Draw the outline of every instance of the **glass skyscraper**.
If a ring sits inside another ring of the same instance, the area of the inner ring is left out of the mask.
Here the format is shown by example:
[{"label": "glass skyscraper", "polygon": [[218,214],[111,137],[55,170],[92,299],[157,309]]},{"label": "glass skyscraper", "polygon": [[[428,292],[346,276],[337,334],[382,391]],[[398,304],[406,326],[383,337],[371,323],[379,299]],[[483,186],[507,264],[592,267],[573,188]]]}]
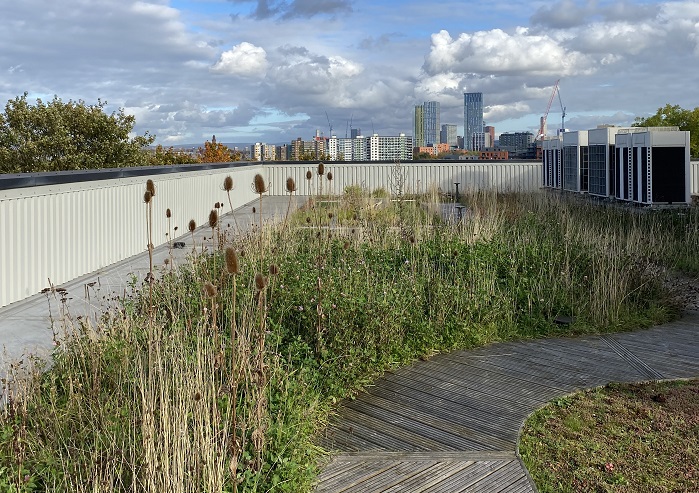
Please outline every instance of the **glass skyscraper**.
[{"label": "glass skyscraper", "polygon": [[436,145],[440,142],[440,103],[435,101],[429,101],[415,107],[414,120],[414,145],[417,147]]},{"label": "glass skyscraper", "polygon": [[473,137],[475,133],[483,133],[483,95],[480,91],[476,93],[464,93],[464,148],[468,150],[476,150]]}]

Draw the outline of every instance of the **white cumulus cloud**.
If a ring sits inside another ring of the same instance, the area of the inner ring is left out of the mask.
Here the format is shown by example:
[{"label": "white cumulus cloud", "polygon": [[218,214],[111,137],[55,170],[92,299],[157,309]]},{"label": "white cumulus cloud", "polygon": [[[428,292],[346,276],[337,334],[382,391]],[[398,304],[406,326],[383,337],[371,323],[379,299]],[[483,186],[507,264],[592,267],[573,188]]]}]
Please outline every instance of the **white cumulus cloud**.
[{"label": "white cumulus cloud", "polygon": [[432,46],[423,66],[428,75],[442,72],[473,73],[483,75],[551,75],[564,76],[594,72],[593,59],[580,52],[568,50],[559,42],[546,35],[532,34],[525,28],[517,28],[515,32],[510,34],[500,29],[461,34],[454,40],[447,31],[443,30],[432,35]]},{"label": "white cumulus cloud", "polygon": [[222,53],[219,59],[211,69],[212,71],[235,76],[252,78],[257,77],[264,77],[266,73],[268,65],[266,51],[262,48],[247,42],[242,42],[231,49]]}]

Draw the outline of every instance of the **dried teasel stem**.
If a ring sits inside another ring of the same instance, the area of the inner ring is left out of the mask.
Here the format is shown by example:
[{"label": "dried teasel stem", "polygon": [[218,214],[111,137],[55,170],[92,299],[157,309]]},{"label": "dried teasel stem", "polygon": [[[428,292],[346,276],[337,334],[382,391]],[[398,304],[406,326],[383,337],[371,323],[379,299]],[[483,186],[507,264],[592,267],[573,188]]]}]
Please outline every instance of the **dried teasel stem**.
[{"label": "dried teasel stem", "polygon": [[[320,162],[317,167],[317,173],[320,177],[321,176],[325,174],[325,167],[324,163]],[[319,199],[322,195],[322,188],[323,180],[319,178],[318,183],[319,187],[319,191],[318,193]]]},{"label": "dried teasel stem", "polygon": [[170,266],[170,270],[172,270],[172,240],[170,232],[171,232],[171,221],[172,213],[170,208],[166,208],[167,228],[167,235],[168,245],[169,257],[170,261],[168,265]]},{"label": "dried teasel stem", "polygon": [[218,224],[218,212],[216,209],[212,209],[209,214],[208,223],[212,230],[212,251],[215,252],[216,246],[215,242],[216,238],[215,229]]},{"label": "dried teasel stem", "polygon": [[[232,247],[227,247],[224,252],[225,264],[226,271],[232,278],[233,287],[232,292],[231,325],[231,355],[230,366],[231,392],[234,398],[236,402],[241,375],[238,358],[238,347],[236,305],[237,288],[236,279],[237,275],[240,274],[240,267],[238,257],[235,251]],[[237,467],[240,451],[238,446],[237,427],[237,406],[234,404],[231,409],[231,427],[234,441],[232,454],[231,471],[233,475],[233,491],[237,492]]]},{"label": "dried teasel stem", "polygon": [[224,181],[223,186],[224,191],[226,191],[228,199],[231,212],[230,212],[233,217],[237,232],[240,233],[240,228],[237,222],[236,216],[235,216],[230,193],[234,187],[234,183],[232,178],[230,175],[225,177]]},{"label": "dried teasel stem", "polygon": [[191,234],[192,238],[193,246],[193,251],[196,251],[194,233],[196,229],[196,223],[194,219],[191,219],[188,224],[188,229]]},{"label": "dried teasel stem", "polygon": [[296,185],[295,181],[292,177],[288,177],[286,181],[286,191],[290,194],[289,198],[289,202],[284,222],[282,228],[283,231],[286,228],[290,211],[292,200],[293,194],[296,190]]},{"label": "dried teasel stem", "polygon": [[266,184],[264,179],[262,175],[258,173],[254,176],[253,183],[253,189],[255,193],[259,195],[259,236],[258,245],[259,249],[260,269],[262,264],[262,233],[263,235],[262,226],[262,196],[267,190]]},{"label": "dried teasel stem", "polygon": [[209,281],[206,281],[203,286],[203,290],[206,297],[211,299],[211,307],[212,327],[217,338],[218,337],[217,328],[217,316],[216,309],[217,307],[215,299],[218,293],[218,288]]}]

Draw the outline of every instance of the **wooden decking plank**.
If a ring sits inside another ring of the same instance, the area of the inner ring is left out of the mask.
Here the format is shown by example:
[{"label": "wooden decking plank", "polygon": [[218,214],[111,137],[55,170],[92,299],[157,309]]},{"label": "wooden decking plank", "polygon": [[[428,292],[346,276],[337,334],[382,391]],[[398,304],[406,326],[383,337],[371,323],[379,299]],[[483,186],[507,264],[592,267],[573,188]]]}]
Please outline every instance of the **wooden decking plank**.
[{"label": "wooden decking plank", "polygon": [[[512,441],[503,439],[503,431],[502,426],[489,426],[490,415],[476,419],[471,414],[453,409],[443,410],[432,401],[425,401],[398,394],[386,390],[379,395],[363,396],[362,401],[384,406],[392,405],[398,412],[403,414],[408,413],[418,419],[425,420],[429,423],[434,422],[434,426],[453,432],[482,444],[487,443],[492,450],[509,450],[512,446]],[[507,424],[513,424],[521,421],[521,415],[511,420]]]},{"label": "wooden decking plank", "polygon": [[452,493],[460,491],[469,491],[468,487],[501,468],[510,461],[484,461],[482,462],[477,462],[453,475],[447,477],[442,481],[435,484],[430,487],[420,491],[435,493]]},{"label": "wooden decking plank", "polygon": [[699,361],[699,358],[696,353],[696,348],[687,345],[687,343],[679,344],[667,343],[663,344],[659,344],[654,341],[647,341],[635,339],[613,337],[625,346],[633,350],[649,351],[661,355],[665,355],[668,357],[675,357],[689,361]]},{"label": "wooden decking plank", "polygon": [[[375,442],[383,437],[387,437],[394,440],[397,444],[387,448],[390,450],[454,450],[454,447],[447,446],[436,440],[424,436],[405,427],[401,426],[402,422],[407,422],[407,419],[401,420],[401,422],[393,423],[372,415],[347,407],[343,407],[341,412],[343,417],[342,422],[352,424],[356,427],[363,426],[369,429],[373,430],[374,435],[371,440]],[[402,446],[399,444],[403,442]]]},{"label": "wooden decking plank", "polygon": [[544,400],[548,400],[547,396],[554,396],[559,395],[560,391],[536,385],[527,385],[524,381],[513,378],[505,378],[498,374],[486,373],[468,374],[468,378],[464,378],[466,374],[463,369],[463,365],[457,365],[453,363],[444,363],[438,368],[431,368],[427,372],[419,366],[412,368],[413,372],[418,372],[444,382],[448,382],[458,387],[476,390],[511,401],[531,406],[540,404]]},{"label": "wooden decking plank", "polygon": [[337,426],[342,420],[338,420],[335,424],[326,428],[318,444],[327,450],[338,450],[346,452],[380,450],[386,450],[375,443],[361,438],[348,430]]},{"label": "wooden decking plank", "polygon": [[[498,397],[479,390],[453,386],[447,383],[439,382],[439,386],[434,385],[436,379],[415,372],[414,381],[424,384],[423,390],[413,389],[406,391],[406,387],[397,387],[395,391],[417,397],[426,394],[441,398],[467,408],[475,414],[482,412],[489,413],[496,420],[501,419],[506,421],[530,412],[532,405]],[[394,378],[388,375],[385,381]],[[379,391],[379,385],[375,390]]]},{"label": "wooden decking plank", "polygon": [[534,364],[523,358],[513,358],[506,359],[501,358],[493,359],[480,358],[478,359],[454,358],[454,363],[466,366],[483,372],[499,374],[506,377],[518,379],[531,385],[547,387],[556,392],[568,392],[571,386],[568,382],[563,383],[555,378],[561,376],[560,369]]},{"label": "wooden decking plank", "polygon": [[568,393],[583,385],[587,384],[588,381],[581,377],[579,372],[564,369],[559,366],[557,367],[548,362],[546,364],[534,362],[532,360],[504,362],[509,360],[490,361],[486,359],[482,359],[478,361],[470,360],[464,360],[462,364],[487,371],[503,372],[506,374],[518,374],[531,381],[535,381],[537,376],[543,381],[548,381],[547,386],[557,389],[563,393]]},{"label": "wooden decking plank", "polygon": [[448,368],[440,369],[433,368],[425,369],[419,366],[410,368],[411,375],[419,374],[428,379],[433,379],[435,385],[455,391],[475,391],[501,399],[503,401],[509,401],[510,405],[518,405],[529,406],[538,404],[541,399],[536,396],[529,394],[513,394],[513,389],[503,382],[492,378],[488,380],[484,379],[482,375],[469,374],[467,379],[464,372],[459,372]]},{"label": "wooden decking plank", "polygon": [[[491,366],[487,367],[489,359],[480,359],[480,361],[470,361],[467,359],[455,359],[445,360],[440,366],[440,370],[451,375],[463,375],[464,371],[468,371],[470,376],[480,377],[482,379],[493,380],[511,385],[521,389],[539,393],[559,393],[565,390],[554,386],[542,379],[537,380],[527,375],[517,372],[506,372],[501,369]],[[471,371],[476,367],[481,371],[475,372]]]},{"label": "wooden decking plank", "polygon": [[429,449],[431,450],[453,450],[496,449],[482,444],[459,436],[415,418],[414,413],[402,413],[361,400],[357,400],[347,405],[354,410],[400,427],[425,438],[436,442],[441,445]]},{"label": "wooden decking plank", "polygon": [[[421,398],[425,397],[434,398],[436,402],[442,402],[446,408],[453,408],[452,404],[461,408],[466,408],[473,412],[481,410],[489,413],[507,417],[518,416],[529,411],[530,407],[506,400],[493,397],[486,393],[463,388],[446,388],[435,386],[433,378],[419,374],[415,374],[412,379],[410,376],[387,375],[371,389],[371,392],[380,392],[387,389],[406,395]],[[407,386],[405,382],[412,382],[412,387]]]},{"label": "wooden decking plank", "polygon": [[453,461],[447,462],[435,462],[427,469],[419,474],[406,479],[406,480],[387,489],[382,493],[401,493],[407,491],[414,493],[426,490],[445,479],[454,475],[467,468],[472,466],[473,462]]},{"label": "wooden decking plank", "polygon": [[[439,398],[427,393],[418,393],[414,391],[408,396],[397,393],[393,393],[390,389],[382,388],[383,393],[389,398],[394,399],[401,399],[406,401],[413,400],[425,399],[424,403],[428,406],[432,401],[436,404],[432,409],[436,416],[453,420],[458,420],[463,424],[476,427],[487,433],[498,435],[517,427],[523,418],[528,415],[531,410],[521,411],[517,413],[500,413],[496,410],[480,410],[474,406],[460,405],[449,401],[446,406],[436,402]],[[509,436],[509,433],[505,433],[508,439],[513,439]]]},{"label": "wooden decking plank", "polygon": [[367,396],[367,398],[353,402],[352,405],[359,404],[365,404],[382,408],[411,419],[433,429],[452,437],[457,437],[457,440],[449,439],[454,441],[456,445],[461,444],[457,450],[480,450],[484,449],[501,450],[509,448],[512,444],[495,436],[480,432],[470,427],[465,426],[456,421],[445,419],[421,410],[416,406],[405,406],[392,399],[387,399],[377,396]]},{"label": "wooden decking plank", "polygon": [[374,444],[384,450],[429,450],[429,447],[421,447],[415,444],[411,441],[414,437],[412,435],[401,433],[393,433],[393,429],[388,427],[383,427],[384,423],[379,420],[366,419],[370,417],[358,416],[352,409],[341,408],[342,415],[333,426],[342,429],[351,434],[355,434],[363,440]]},{"label": "wooden decking plank", "polygon": [[[532,347],[532,352],[538,352],[538,358],[542,358],[548,361],[552,361],[565,366],[587,372],[591,375],[609,378],[611,376],[616,377],[613,379],[628,378],[642,378],[642,375],[625,361],[615,352],[607,346],[606,349],[598,350],[581,351],[563,350],[553,345],[543,345],[536,347]],[[600,343],[607,344],[600,340]]]},{"label": "wooden decking plank", "polygon": [[496,461],[503,460],[508,461],[517,459],[516,450],[507,450],[491,451],[487,450],[481,451],[464,450],[450,451],[388,451],[384,450],[378,451],[354,452],[342,453],[333,459],[344,462],[356,462],[376,460],[389,460],[397,462],[402,461],[429,461],[434,462],[449,461],[466,462],[489,461]]},{"label": "wooden decking plank", "polygon": [[494,471],[490,474],[480,479],[468,487],[467,491],[475,493],[480,492],[490,493],[499,491],[511,485],[521,478],[526,477],[526,475],[518,461],[512,461],[507,463],[500,468]]},{"label": "wooden decking plank", "polygon": [[377,462],[361,463],[359,467],[347,468],[347,474],[337,475],[331,479],[320,483],[316,486],[317,491],[345,492],[355,486],[371,480],[373,478],[381,475],[387,471],[397,466],[397,462],[385,461]]},{"label": "wooden decking plank", "polygon": [[346,488],[339,490],[343,493],[355,493],[382,492],[405,480],[410,478],[429,468],[431,464],[423,462],[396,462],[392,467],[384,470],[379,473],[360,482],[355,483]]},{"label": "wooden decking plank", "polygon": [[507,486],[503,489],[496,493],[535,493],[535,490],[528,477],[524,476],[521,477],[513,483]]},{"label": "wooden decking plank", "polygon": [[335,460],[326,467],[318,477],[317,484],[322,484],[333,488],[348,481],[352,481],[351,477],[358,477],[364,474],[369,474],[378,469],[391,465],[395,461],[385,460],[381,461],[377,460],[369,462],[365,461],[355,461],[349,462],[347,461]]}]

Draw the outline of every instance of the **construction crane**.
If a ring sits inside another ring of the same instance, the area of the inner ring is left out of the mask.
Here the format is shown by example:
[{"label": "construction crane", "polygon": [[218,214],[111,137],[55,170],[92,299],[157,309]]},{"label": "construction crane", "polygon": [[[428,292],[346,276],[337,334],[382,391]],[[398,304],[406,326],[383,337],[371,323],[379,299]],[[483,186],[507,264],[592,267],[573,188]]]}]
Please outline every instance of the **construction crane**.
[{"label": "construction crane", "polygon": [[328,138],[332,138],[332,135],[333,127],[328,115],[327,111],[325,111],[327,122],[328,120],[329,132]]},{"label": "construction crane", "polygon": [[545,137],[546,121],[554,98],[558,90],[560,79],[555,82],[554,88],[549,99],[546,110],[541,120],[540,128],[537,136],[535,140],[543,139]]},{"label": "construction crane", "polygon": [[557,92],[558,93],[558,97],[562,112],[561,121],[561,125],[560,132],[564,132],[565,130],[565,124],[566,108],[563,106],[560,93],[560,87]]}]

